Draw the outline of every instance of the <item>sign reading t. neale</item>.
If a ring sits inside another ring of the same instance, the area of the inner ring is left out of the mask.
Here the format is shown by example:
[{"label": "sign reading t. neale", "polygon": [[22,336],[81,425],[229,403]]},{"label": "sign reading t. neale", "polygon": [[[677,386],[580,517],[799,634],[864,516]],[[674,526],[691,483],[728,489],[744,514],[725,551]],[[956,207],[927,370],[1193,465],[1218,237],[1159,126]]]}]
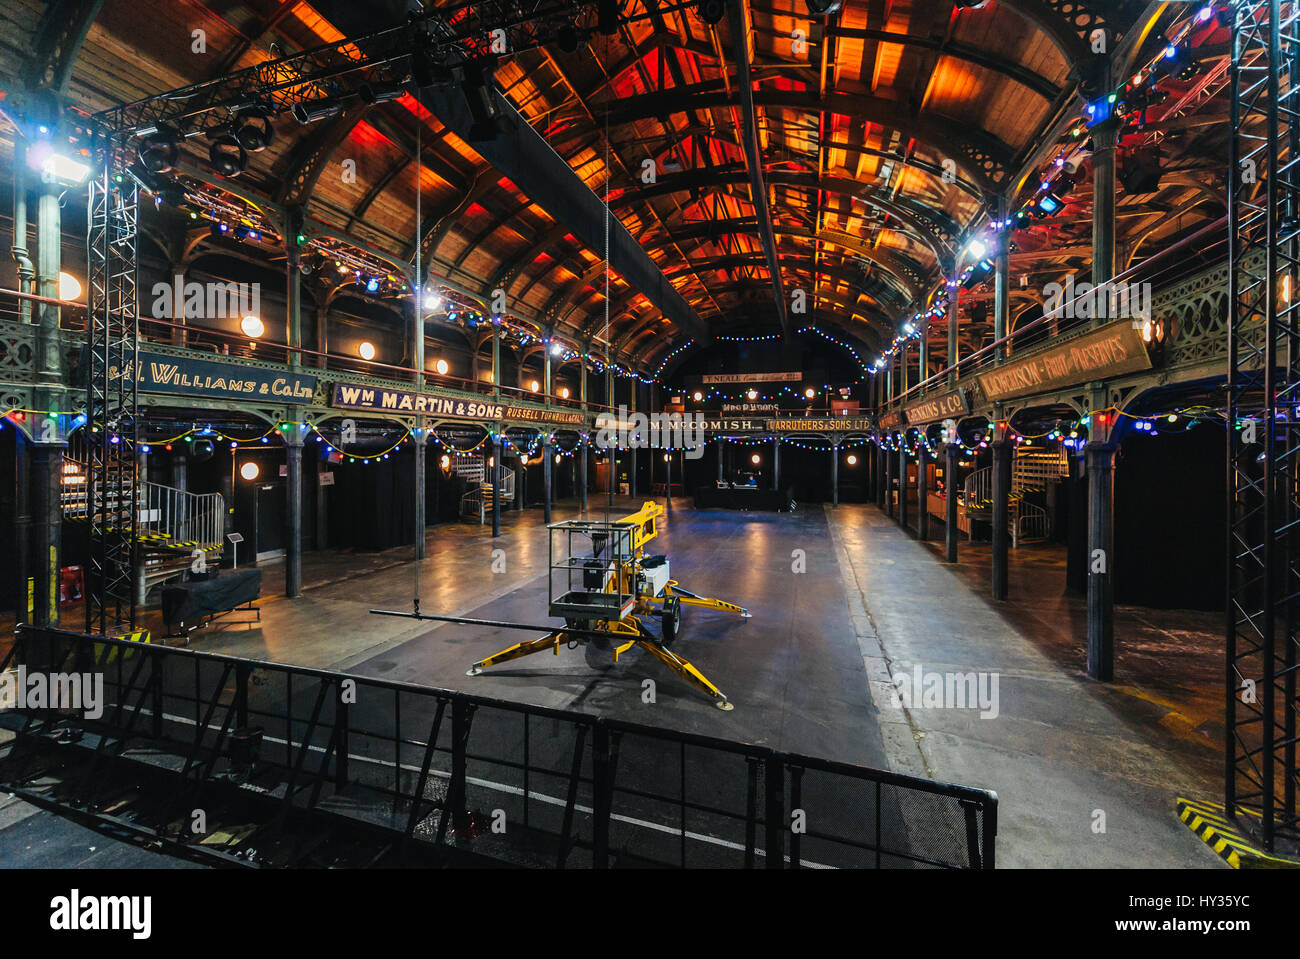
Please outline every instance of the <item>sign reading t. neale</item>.
[{"label": "sign reading t. neale", "polygon": [[965,415],[968,411],[965,395],[960,389],[951,392],[923,399],[908,406],[905,411],[908,424],[916,426],[952,417]]},{"label": "sign reading t. neale", "polygon": [[1129,320],[1125,319],[1051,349],[1021,360],[1014,360],[990,372],[979,375],[978,379],[988,400],[1002,400],[1151,368],[1151,361],[1140,331]]}]

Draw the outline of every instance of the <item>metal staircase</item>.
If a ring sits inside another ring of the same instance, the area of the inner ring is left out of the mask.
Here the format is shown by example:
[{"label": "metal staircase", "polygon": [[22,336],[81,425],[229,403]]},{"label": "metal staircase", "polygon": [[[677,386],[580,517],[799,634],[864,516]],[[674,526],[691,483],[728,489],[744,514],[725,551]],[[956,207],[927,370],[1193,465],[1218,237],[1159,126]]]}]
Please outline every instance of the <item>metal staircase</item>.
[{"label": "metal staircase", "polygon": [[[464,494],[461,501],[461,516],[466,519],[477,519],[480,525],[486,522],[486,518],[494,508],[494,497],[496,493],[492,484],[485,479],[486,470],[483,463],[479,460],[477,472],[471,469],[457,472],[473,482],[477,482],[477,486]],[[515,495],[515,471],[502,466],[501,473],[500,503],[502,510],[510,509],[513,504]],[[473,478],[476,472],[477,479]]]},{"label": "metal staircase", "polygon": [[[110,530],[127,529],[134,511],[134,535],[143,569],[143,584],[146,591],[155,584],[183,575],[201,557],[205,565],[219,561],[224,543],[224,498],[218,493],[194,493],[149,482],[135,483],[128,479],[96,489],[93,517],[103,528]],[[85,463],[65,455],[60,496],[63,517],[71,522],[85,523],[92,519]]]},{"label": "metal staircase", "polygon": [[[1069,475],[1068,461],[1064,448],[1054,450],[1036,449],[1017,449],[1013,452],[1011,489],[1009,493],[1009,524],[1013,549],[1021,543],[1046,540],[1051,534],[1051,518],[1046,509],[1025,499],[1025,493],[1045,490],[1049,483]],[[965,481],[964,492],[967,514],[970,519],[991,523],[993,511],[992,466],[975,471]]]}]

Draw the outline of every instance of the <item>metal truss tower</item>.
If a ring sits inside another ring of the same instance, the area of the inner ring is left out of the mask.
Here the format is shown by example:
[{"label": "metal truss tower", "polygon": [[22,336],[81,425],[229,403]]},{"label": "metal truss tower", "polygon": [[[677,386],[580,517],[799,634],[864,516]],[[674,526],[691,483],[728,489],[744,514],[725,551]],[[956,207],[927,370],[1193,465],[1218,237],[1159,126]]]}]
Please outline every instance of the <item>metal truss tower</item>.
[{"label": "metal truss tower", "polygon": [[122,625],[135,627],[133,576],[136,544],[136,467],[138,400],[136,368],[138,360],[137,240],[139,206],[137,183],[120,169],[118,151],[108,148],[101,171],[89,184],[87,248],[88,278],[87,349],[85,355],[87,393],[86,454],[86,516],[89,532],[86,631],[106,634]]},{"label": "metal truss tower", "polygon": [[1300,4],[1278,0],[1241,0],[1236,4],[1232,40],[1231,164],[1229,193],[1230,287],[1227,458],[1228,497],[1225,802],[1228,811],[1270,851],[1297,838],[1296,676],[1300,626],[1300,298],[1295,285],[1300,276],[1300,43]]}]

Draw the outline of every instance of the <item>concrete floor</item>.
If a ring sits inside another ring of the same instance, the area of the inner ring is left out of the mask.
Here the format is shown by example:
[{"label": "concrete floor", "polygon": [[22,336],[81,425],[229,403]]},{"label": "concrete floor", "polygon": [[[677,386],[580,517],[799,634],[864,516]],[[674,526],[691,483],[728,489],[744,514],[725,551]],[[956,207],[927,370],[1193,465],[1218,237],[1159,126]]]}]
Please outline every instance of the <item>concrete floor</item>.
[{"label": "concrete floor", "polygon": [[[304,564],[305,594],[293,601],[272,595],[282,586],[283,566],[266,563],[261,625],[216,624],[191,636],[191,647],[468,691],[537,704],[577,709],[997,790],[1000,797],[999,866],[1223,866],[1222,862],[1175,818],[1174,799],[1216,797],[1221,718],[1218,713],[1217,615],[1121,608],[1117,613],[1117,682],[1097,685],[1082,673],[1082,602],[1065,594],[1062,556],[1051,547],[1014,550],[1010,602],[988,601],[988,547],[966,545],[956,568],[943,563],[937,543],[922,543],[871,505],[807,506],[792,514],[695,511],[679,499],[655,549],[669,555],[674,576],[688,589],[747,606],[753,620],[688,607],[675,649],[717,684],[737,707],[728,714],[659,665],[634,654],[605,675],[587,667],[581,649],[534,655],[467,677],[469,664],[534,634],[370,615],[370,608],[409,610],[417,589],[424,612],[545,624],[547,543],[540,510],[504,514],[501,538],[493,540],[489,526],[450,525],[430,530],[427,560],[413,565],[409,547],[376,554],[310,553]],[[920,665],[925,671],[997,673],[999,715],[984,720],[971,708],[898,708],[889,679]],[[657,683],[657,703],[641,701],[645,677]],[[641,500],[620,499],[613,515],[634,512]],[[575,504],[560,504],[554,519],[576,517]],[[603,500],[593,499],[591,517],[603,516]],[[801,550],[807,571],[794,571]]]}]

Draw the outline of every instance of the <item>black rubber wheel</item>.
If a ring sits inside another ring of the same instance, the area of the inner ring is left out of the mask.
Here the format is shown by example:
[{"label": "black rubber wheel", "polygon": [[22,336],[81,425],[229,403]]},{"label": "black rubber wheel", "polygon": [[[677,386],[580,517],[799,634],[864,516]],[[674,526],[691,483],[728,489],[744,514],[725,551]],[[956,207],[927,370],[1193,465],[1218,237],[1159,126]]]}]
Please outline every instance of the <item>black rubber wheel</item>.
[{"label": "black rubber wheel", "polygon": [[670,646],[676,638],[681,626],[682,610],[680,599],[676,597],[670,597],[665,602],[663,611],[661,615],[662,627],[662,645],[666,648]]},{"label": "black rubber wheel", "polygon": [[592,638],[584,644],[584,657],[588,667],[599,670],[608,670],[614,665],[612,646],[608,640]]}]

